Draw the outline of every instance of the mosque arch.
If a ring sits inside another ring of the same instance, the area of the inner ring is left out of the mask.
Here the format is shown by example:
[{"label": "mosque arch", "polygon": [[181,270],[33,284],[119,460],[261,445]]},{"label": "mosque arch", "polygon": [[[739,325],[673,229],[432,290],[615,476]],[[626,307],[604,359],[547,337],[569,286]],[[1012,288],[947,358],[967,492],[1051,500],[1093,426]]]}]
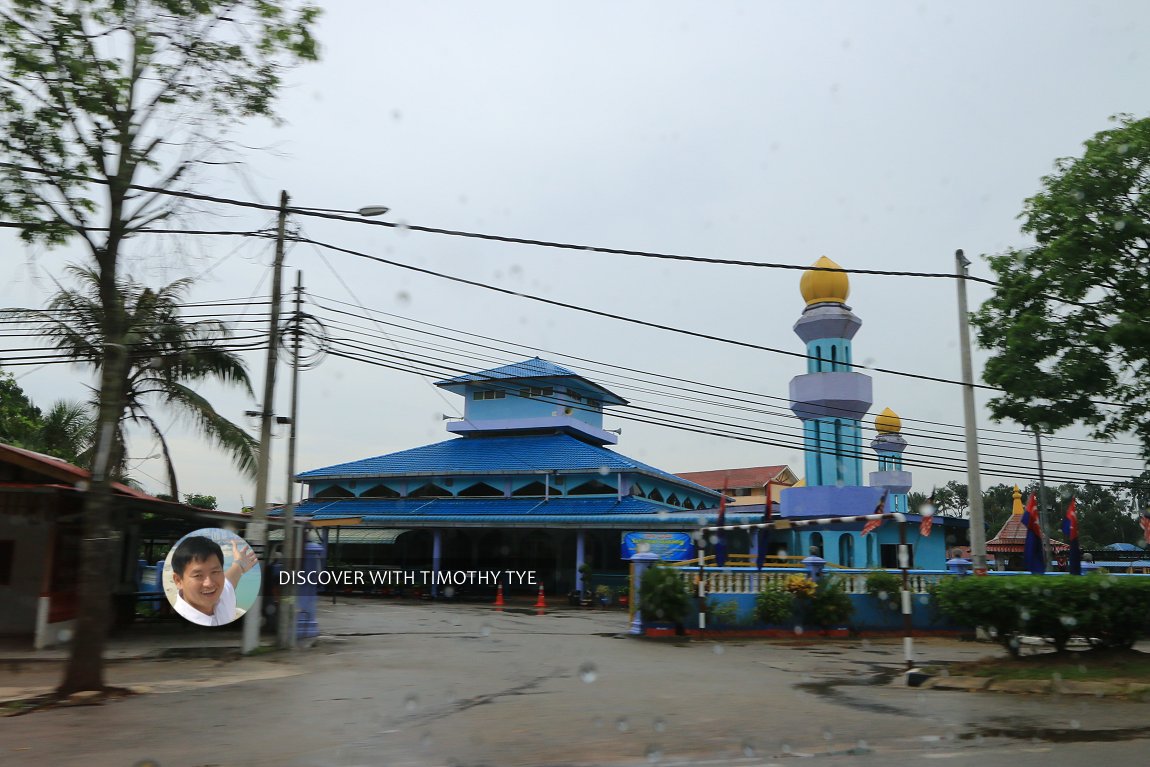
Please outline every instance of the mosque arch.
[{"label": "mosque arch", "polygon": [[617,488],[607,484],[598,480],[589,480],[578,485],[568,490],[567,495],[595,495],[614,494],[618,492]]},{"label": "mosque arch", "polygon": [[487,498],[496,497],[505,497],[503,491],[485,482],[479,481],[459,491],[458,496],[463,497]]},{"label": "mosque arch", "polygon": [[819,551],[817,555],[822,556],[823,548],[823,536],[821,532],[814,532],[810,534],[809,543],[809,547],[817,547]]},{"label": "mosque arch", "polygon": [[366,498],[399,498],[402,494],[387,485],[381,483],[374,486],[363,492],[359,497]]},{"label": "mosque arch", "polygon": [[543,482],[537,480],[528,483],[512,491],[511,497],[544,497],[547,493],[547,488]]},{"label": "mosque arch", "polygon": [[409,497],[414,498],[423,498],[452,497],[451,491],[433,482],[427,482],[409,493]]},{"label": "mosque arch", "polygon": [[851,534],[842,534],[839,538],[839,564],[844,567],[854,567],[854,536]]}]

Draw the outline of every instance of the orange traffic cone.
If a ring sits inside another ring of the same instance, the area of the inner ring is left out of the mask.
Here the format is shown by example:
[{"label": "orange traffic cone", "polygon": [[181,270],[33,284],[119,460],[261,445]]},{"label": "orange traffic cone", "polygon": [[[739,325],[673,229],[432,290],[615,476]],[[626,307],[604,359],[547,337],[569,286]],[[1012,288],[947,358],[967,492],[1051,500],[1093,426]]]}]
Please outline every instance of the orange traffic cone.
[{"label": "orange traffic cone", "polygon": [[546,605],[544,593],[544,588],[542,583],[540,583],[539,588],[537,601],[534,606],[536,609],[541,610],[546,608]]},{"label": "orange traffic cone", "polygon": [[494,607],[502,609],[504,605],[503,589],[501,584],[498,584],[497,589],[497,593],[496,598],[494,603]]}]

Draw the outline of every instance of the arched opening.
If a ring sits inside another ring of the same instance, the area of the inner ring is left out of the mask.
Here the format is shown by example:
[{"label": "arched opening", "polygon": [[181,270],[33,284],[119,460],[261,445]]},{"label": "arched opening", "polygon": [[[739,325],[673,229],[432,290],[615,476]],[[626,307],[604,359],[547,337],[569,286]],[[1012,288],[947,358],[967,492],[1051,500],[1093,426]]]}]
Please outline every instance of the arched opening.
[{"label": "arched opening", "polygon": [[853,535],[848,534],[844,534],[839,536],[839,564],[845,567],[854,567],[854,542]]},{"label": "arched opening", "polygon": [[651,500],[659,502],[663,502],[664,500],[662,493],[657,488],[653,488],[649,493],[647,497]]},{"label": "arched opening", "polygon": [[[810,534],[809,543],[810,553],[815,555],[822,556],[823,548],[823,535],[819,532],[815,532]],[[818,548],[817,552],[812,550]]]},{"label": "arched opening", "polygon": [[543,482],[537,481],[533,481],[511,492],[512,497],[541,497],[547,495],[547,489]]},{"label": "arched opening", "polygon": [[568,491],[567,495],[598,495],[613,494],[617,493],[617,488],[597,480],[590,480],[576,486]]},{"label": "arched opening", "polygon": [[453,493],[437,484],[429,482],[417,488],[408,494],[410,498],[424,498],[451,497]]}]

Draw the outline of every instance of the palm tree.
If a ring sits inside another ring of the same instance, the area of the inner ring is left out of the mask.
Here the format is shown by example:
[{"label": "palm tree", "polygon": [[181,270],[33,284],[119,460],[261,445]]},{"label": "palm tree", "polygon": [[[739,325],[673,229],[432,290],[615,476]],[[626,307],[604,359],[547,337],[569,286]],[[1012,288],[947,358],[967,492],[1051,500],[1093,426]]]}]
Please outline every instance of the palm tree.
[{"label": "palm tree", "polygon": [[[178,484],[166,437],[157,423],[151,405],[163,405],[175,409],[179,415],[191,422],[205,437],[230,454],[238,468],[250,475],[255,473],[257,442],[240,427],[220,415],[196,389],[197,385],[213,380],[243,388],[251,396],[252,391],[244,362],[224,344],[232,335],[226,324],[215,320],[186,321],[181,318],[179,305],[193,281],[186,278],[154,290],[131,280],[120,281],[117,294],[125,317],[124,352],[127,361],[126,408],[118,424],[115,436],[116,474],[122,476],[125,469],[125,426],[130,423],[146,426],[158,440],[166,464],[170,495],[179,499]],[[107,340],[102,335],[104,308],[99,291],[99,277],[95,270],[71,264],[66,270],[80,285],[79,289],[60,288],[46,310],[29,314],[43,326],[41,332],[76,361],[101,371]]]},{"label": "palm tree", "polygon": [[33,448],[43,453],[57,457],[81,467],[88,467],[90,463],[92,445],[95,434],[95,412],[92,405],[74,401],[58,400],[52,406],[42,417],[36,434],[32,442]]}]

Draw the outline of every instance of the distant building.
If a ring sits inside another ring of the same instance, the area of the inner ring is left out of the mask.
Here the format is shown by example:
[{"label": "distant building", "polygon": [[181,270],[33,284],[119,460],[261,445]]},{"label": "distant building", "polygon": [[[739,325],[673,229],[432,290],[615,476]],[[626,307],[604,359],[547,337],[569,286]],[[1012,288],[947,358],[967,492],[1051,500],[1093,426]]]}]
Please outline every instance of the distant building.
[{"label": "distant building", "polygon": [[726,491],[729,506],[738,506],[752,504],[764,504],[769,490],[772,502],[777,504],[782,490],[795,485],[798,481],[796,475],[785,465],[766,466],[706,471],[678,472],[678,477],[710,488],[718,492]]}]

